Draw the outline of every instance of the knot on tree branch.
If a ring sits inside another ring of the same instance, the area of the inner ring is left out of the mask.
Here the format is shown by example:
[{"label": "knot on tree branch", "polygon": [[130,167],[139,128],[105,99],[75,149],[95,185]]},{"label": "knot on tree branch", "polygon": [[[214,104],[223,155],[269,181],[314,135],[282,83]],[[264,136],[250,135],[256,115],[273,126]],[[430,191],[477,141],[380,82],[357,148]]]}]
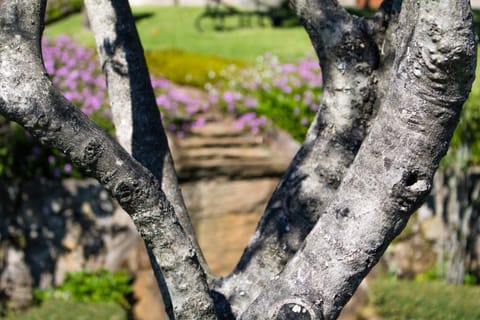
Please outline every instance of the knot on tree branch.
[{"label": "knot on tree branch", "polygon": [[[311,303],[307,302],[302,299],[297,297],[289,299],[285,299],[280,302],[275,309],[272,320],[322,320],[323,316],[320,308],[316,306],[312,306]],[[321,305],[321,303],[318,304]]]},{"label": "knot on tree branch", "polygon": [[332,47],[335,57],[343,57],[341,62],[346,64],[344,68],[354,67],[357,72],[361,72],[365,76],[369,76],[373,70],[378,67],[379,59],[378,49],[372,38],[369,34],[367,25],[363,19],[355,17],[352,22],[353,26],[350,31],[345,31],[340,40],[337,46]]},{"label": "knot on tree branch", "polygon": [[[444,1],[449,3],[438,3],[434,1],[425,1],[420,4],[417,19],[410,21],[411,37],[404,45],[406,49],[404,56],[400,61],[399,73],[406,75],[407,80],[411,81],[421,97],[428,101],[447,106],[456,105],[463,102],[467,97],[474,78],[476,50],[476,37],[473,27],[473,17],[467,1]],[[456,7],[455,11],[452,18],[452,7]]]},{"label": "knot on tree branch", "polygon": [[120,181],[115,187],[114,191],[120,203],[123,204],[127,203],[135,199],[137,199],[141,197],[142,192],[140,183],[138,181],[126,180],[124,181]]},{"label": "knot on tree branch", "polygon": [[[104,149],[100,141],[94,138],[89,141],[84,149],[83,156],[83,163],[88,166],[95,164],[100,157],[102,156]],[[89,170],[88,167],[87,170]]]},{"label": "knot on tree branch", "polygon": [[404,172],[400,181],[395,184],[392,189],[392,196],[396,206],[400,212],[407,213],[412,213],[412,207],[418,207],[429,193],[432,185],[431,183],[432,177],[428,177],[426,173],[416,169],[411,169]]}]

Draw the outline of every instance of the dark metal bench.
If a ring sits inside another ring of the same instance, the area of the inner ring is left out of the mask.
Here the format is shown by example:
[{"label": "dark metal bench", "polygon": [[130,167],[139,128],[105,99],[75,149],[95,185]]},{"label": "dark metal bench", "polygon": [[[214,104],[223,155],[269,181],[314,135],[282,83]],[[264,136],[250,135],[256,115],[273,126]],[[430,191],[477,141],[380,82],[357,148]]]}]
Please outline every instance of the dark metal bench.
[{"label": "dark metal bench", "polygon": [[[259,26],[265,26],[265,18],[271,19],[273,25],[277,25],[280,22],[272,19],[272,9],[275,9],[271,5],[257,0],[253,0],[248,7],[239,6],[225,0],[207,0],[205,10],[195,19],[195,26],[198,31],[204,31],[205,27],[201,24],[207,20],[211,20],[213,29],[218,30],[226,30],[226,18],[234,16],[238,17],[238,27],[253,27],[252,19],[256,16]],[[281,0],[278,2],[280,6],[285,1]]]}]

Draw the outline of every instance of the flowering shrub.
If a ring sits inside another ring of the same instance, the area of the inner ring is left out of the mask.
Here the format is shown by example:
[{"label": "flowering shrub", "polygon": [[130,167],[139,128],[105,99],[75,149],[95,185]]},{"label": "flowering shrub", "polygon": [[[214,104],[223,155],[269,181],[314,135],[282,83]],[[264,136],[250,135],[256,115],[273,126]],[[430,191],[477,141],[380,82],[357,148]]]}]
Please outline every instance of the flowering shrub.
[{"label": "flowering shrub", "polygon": [[113,127],[110,120],[110,111],[107,107],[107,98],[106,85],[97,60],[94,49],[78,46],[67,37],[58,37],[55,42],[50,41],[44,38],[42,46],[45,67],[53,82],[61,91],[65,97],[79,107],[86,114],[90,116],[98,123],[113,133]]},{"label": "flowering shrub", "polygon": [[[259,59],[257,66],[246,69],[233,65],[221,72],[211,72],[207,78],[212,82],[204,84],[207,94],[200,98],[196,95],[166,79],[155,77],[151,79],[162,118],[167,130],[181,136],[185,135],[192,128],[204,125],[207,121],[206,112],[214,105],[220,105],[228,112],[236,116],[235,126],[257,133],[269,127],[272,122],[293,134],[296,139],[302,140],[315,112],[319,107],[321,79],[318,63],[311,59],[303,59],[294,64],[282,64],[273,56],[267,55]],[[53,82],[67,98],[112,135],[114,131],[107,96],[106,85],[97,61],[95,50],[77,45],[69,37],[59,37],[54,42],[44,38],[42,45],[45,67]],[[43,148],[17,125],[0,118],[0,179],[50,179],[81,175],[60,152]]]},{"label": "flowering shrub", "polygon": [[[64,96],[76,105],[109,133],[114,134],[114,128],[111,119],[111,112],[109,108],[105,81],[98,64],[95,50],[77,45],[69,37],[58,37],[54,42],[44,38],[42,45],[43,55],[45,67],[53,82],[62,92]],[[0,118],[0,180],[25,179],[49,179],[81,176],[80,172],[73,167],[60,152],[47,149],[41,146],[27,133],[17,125]],[[193,98],[176,85],[167,80],[153,77],[152,82],[161,114],[167,129],[181,136],[192,127],[201,125],[206,121],[202,115],[209,107],[207,99],[203,101]]]},{"label": "flowering shrub", "polygon": [[55,150],[49,150],[43,147],[17,124],[12,122],[9,122],[0,116],[0,188],[16,188],[25,180],[34,179],[51,179],[58,178],[63,175],[72,176],[77,176],[78,172],[74,171],[72,166],[64,157],[61,153]]},{"label": "flowering shrub", "polygon": [[[47,71],[51,76],[53,83],[61,90],[65,97],[75,104],[86,114],[112,134],[114,130],[111,120],[111,111],[109,107],[105,81],[97,61],[95,50],[77,45],[69,37],[58,37],[54,43],[46,39],[42,42],[45,67]],[[197,117],[209,108],[208,102],[199,100],[194,98],[170,81],[162,78],[152,78],[151,81],[161,113],[163,119],[169,129],[180,134],[192,126],[197,125],[198,121]]]},{"label": "flowering shrub", "polygon": [[275,56],[268,54],[258,59],[257,65],[251,68],[238,70],[233,68],[226,71],[228,80],[219,89],[213,86],[209,87],[212,100],[221,104],[230,112],[239,116],[235,124],[241,127],[247,127],[255,133],[269,125],[271,120],[277,126],[289,132],[297,141],[302,141],[311,122],[316,112],[320,107],[320,100],[322,80],[318,62],[310,57],[302,59],[296,63],[286,64],[281,64]]}]

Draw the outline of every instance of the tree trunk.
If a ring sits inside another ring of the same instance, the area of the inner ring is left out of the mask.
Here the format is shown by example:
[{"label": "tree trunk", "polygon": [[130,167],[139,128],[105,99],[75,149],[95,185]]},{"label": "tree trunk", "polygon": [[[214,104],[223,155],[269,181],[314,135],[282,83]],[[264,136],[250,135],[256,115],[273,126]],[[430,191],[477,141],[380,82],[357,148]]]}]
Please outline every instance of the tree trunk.
[{"label": "tree trunk", "polygon": [[[107,5],[106,9],[89,11],[105,73],[120,79],[109,79],[109,94],[123,96],[127,99],[111,99],[111,104],[121,103],[134,121],[129,124],[144,134],[128,133],[127,139],[132,138],[132,156],[61,95],[47,77],[42,61],[40,46],[45,1],[5,0],[0,10],[0,113],[22,125],[43,143],[61,150],[78,166],[100,181],[130,215],[149,247],[158,282],[171,302],[169,314],[172,319],[332,319],[336,318],[363,278],[378,261],[389,243],[402,231],[410,216],[424,200],[431,188],[433,176],[445,152],[474,77],[476,58],[476,42],[470,5],[467,0],[385,0],[375,18],[367,19],[351,15],[334,0],[297,0],[295,6],[320,60],[324,81],[322,104],[303,145],[276,190],[257,229],[234,272],[225,278],[213,279],[202,264],[193,235],[188,229],[190,222],[179,205],[173,170],[164,170],[169,159],[162,126],[149,121],[156,115],[144,59],[136,37],[135,27],[127,1],[89,1],[90,5]],[[145,108],[135,109],[139,100]]]},{"label": "tree trunk", "polygon": [[463,284],[466,272],[474,268],[473,263],[476,259],[475,245],[479,230],[479,213],[478,200],[480,196],[480,177],[478,167],[462,168],[459,163],[455,163],[453,166],[439,170],[435,179],[434,208],[434,214],[442,220],[445,232],[440,244],[439,263],[440,276],[445,278],[449,283],[456,284]]}]

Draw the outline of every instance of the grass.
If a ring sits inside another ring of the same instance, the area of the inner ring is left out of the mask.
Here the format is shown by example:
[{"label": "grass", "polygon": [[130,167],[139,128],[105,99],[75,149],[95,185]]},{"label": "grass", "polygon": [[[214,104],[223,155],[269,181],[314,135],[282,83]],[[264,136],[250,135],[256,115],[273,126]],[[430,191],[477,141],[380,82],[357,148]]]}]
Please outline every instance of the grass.
[{"label": "grass", "polygon": [[228,59],[216,56],[188,52],[175,49],[169,50],[155,50],[146,52],[146,58],[150,73],[156,76],[162,76],[178,84],[194,86],[201,88],[208,82],[213,82],[209,75],[212,71],[217,75],[216,78],[218,80],[222,71],[233,65],[240,67],[245,67],[245,62],[238,60]]},{"label": "grass", "polygon": [[114,303],[87,303],[70,301],[50,300],[43,303],[39,306],[28,310],[26,313],[17,315],[12,315],[1,319],[6,320],[85,320],[94,319],[111,320],[128,320],[127,312],[119,305]]},{"label": "grass", "polygon": [[444,320],[461,320],[480,319],[480,286],[457,286],[449,285],[439,282],[423,282],[401,281],[393,279],[385,279],[379,278],[369,283],[370,292],[369,295],[376,311],[381,318],[385,320],[407,320],[411,319],[420,320],[429,320],[433,319]]},{"label": "grass", "polygon": [[[140,7],[132,9],[137,19],[137,27],[145,50],[159,50],[176,49],[184,51],[219,56],[230,59],[238,59],[253,63],[257,57],[269,52],[277,56],[283,61],[289,61],[303,56],[307,53],[312,51],[312,47],[304,28],[299,26],[284,28],[260,27],[253,20],[253,27],[238,28],[237,17],[233,17],[227,21],[227,25],[236,27],[225,31],[215,31],[207,27],[203,33],[195,29],[195,19],[204,11],[203,7],[175,7]],[[75,14],[46,27],[45,34],[50,37],[54,37],[65,34],[76,38],[85,45],[94,46],[93,36],[90,31],[82,27],[83,19],[82,14]]]}]

